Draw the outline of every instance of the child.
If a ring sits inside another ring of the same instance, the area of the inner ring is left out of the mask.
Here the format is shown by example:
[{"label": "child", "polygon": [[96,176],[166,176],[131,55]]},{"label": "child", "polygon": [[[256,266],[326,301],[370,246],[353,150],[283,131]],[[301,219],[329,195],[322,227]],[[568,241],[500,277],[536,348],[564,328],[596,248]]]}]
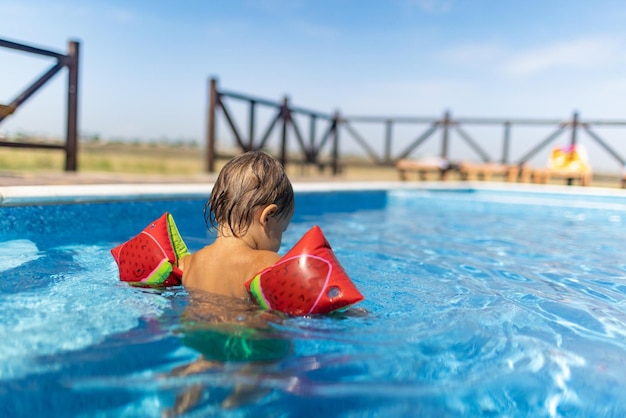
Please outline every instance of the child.
[{"label": "child", "polygon": [[292,186],[281,164],[269,155],[259,151],[251,151],[236,157],[225,165],[219,175],[205,208],[205,222],[217,230],[217,236],[214,242],[193,254],[182,258],[179,262],[179,267],[183,272],[183,285],[187,288],[204,290],[212,293],[240,298],[248,297],[243,283],[265,268],[271,266],[279,260],[280,256],[277,252],[281,244],[282,234],[288,227],[294,212],[294,196]]}]

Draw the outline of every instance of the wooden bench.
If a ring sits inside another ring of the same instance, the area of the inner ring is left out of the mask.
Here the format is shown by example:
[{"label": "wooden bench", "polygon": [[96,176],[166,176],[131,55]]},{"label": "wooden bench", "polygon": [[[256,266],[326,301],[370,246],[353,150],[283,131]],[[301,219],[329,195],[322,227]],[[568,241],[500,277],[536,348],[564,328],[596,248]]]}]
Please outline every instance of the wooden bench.
[{"label": "wooden bench", "polygon": [[481,179],[485,181],[490,181],[493,175],[501,175],[506,182],[515,182],[518,180],[519,172],[519,166],[493,163],[476,164],[467,162],[459,163],[458,169],[462,180],[474,180]]},{"label": "wooden bench", "polygon": [[419,180],[428,180],[428,173],[434,173],[438,175],[440,180],[446,180],[448,174],[453,168],[446,160],[438,161],[424,161],[403,159],[397,161],[395,165],[401,180],[405,181],[408,180],[408,172],[416,172]]},{"label": "wooden bench", "polygon": [[533,183],[548,184],[551,178],[557,178],[566,179],[567,184],[572,184],[574,180],[578,180],[581,186],[587,186],[591,185],[592,175],[591,171],[578,172],[566,170],[544,169],[531,169],[531,179]]}]

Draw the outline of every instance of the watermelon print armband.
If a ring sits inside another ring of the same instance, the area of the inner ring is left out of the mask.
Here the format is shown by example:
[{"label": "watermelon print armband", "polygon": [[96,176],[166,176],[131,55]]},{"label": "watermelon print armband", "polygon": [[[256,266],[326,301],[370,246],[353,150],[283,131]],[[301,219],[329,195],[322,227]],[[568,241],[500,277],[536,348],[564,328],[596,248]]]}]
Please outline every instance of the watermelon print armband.
[{"label": "watermelon print armband", "polygon": [[162,216],[150,224],[136,236],[110,250],[118,266],[121,281],[129,282],[134,285],[145,286],[173,286],[181,284],[182,272],[177,266],[180,258],[190,254],[182,238],[170,213],[165,212]]},{"label": "watermelon print armband", "polygon": [[272,266],[262,271],[245,283],[246,289],[261,308],[283,312],[289,315],[298,316],[314,314],[324,314],[344,309],[363,300],[363,296],[350,279],[337,259],[331,247],[318,226],[314,226],[299,240],[297,244]]}]

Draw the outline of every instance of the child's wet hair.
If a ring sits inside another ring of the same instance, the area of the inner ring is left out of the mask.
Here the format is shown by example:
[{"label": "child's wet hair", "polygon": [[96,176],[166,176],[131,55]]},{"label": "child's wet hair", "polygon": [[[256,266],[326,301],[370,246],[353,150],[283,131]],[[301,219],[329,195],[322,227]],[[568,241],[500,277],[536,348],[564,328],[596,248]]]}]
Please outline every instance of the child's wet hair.
[{"label": "child's wet hair", "polygon": [[291,183],[288,178],[283,167],[276,159],[261,151],[250,151],[233,158],[221,170],[215,183],[210,197],[205,206],[204,211],[207,227],[217,229],[218,225],[228,227],[234,236],[239,237],[245,234],[253,219],[254,213],[258,208],[271,204],[276,204],[278,208],[275,216],[280,217],[291,215],[294,209],[294,195]]}]

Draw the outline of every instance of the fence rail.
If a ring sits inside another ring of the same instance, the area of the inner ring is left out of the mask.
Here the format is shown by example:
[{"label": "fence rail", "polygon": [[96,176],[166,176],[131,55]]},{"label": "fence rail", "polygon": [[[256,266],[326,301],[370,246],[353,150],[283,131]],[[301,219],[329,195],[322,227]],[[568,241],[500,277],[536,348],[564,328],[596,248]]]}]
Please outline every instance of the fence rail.
[{"label": "fence rail", "polygon": [[[207,141],[207,171],[214,172],[216,138],[216,120],[220,111],[223,115],[239,148],[243,151],[263,148],[275,128],[280,127],[280,162],[288,164],[295,153],[288,154],[288,132],[291,127],[298,145],[297,150],[302,156],[299,160],[309,164],[322,165],[321,156],[322,149],[330,144],[330,164],[334,175],[340,171],[339,145],[344,133],[353,139],[374,165],[392,166],[399,160],[408,158],[429,139],[440,133],[440,158],[449,159],[451,135],[455,134],[484,162],[497,162],[510,165],[523,165],[564,134],[569,133],[569,144],[579,143],[579,133],[584,133],[621,166],[626,165],[626,159],[593,129],[597,127],[626,127],[626,121],[616,120],[580,120],[578,113],[574,112],[570,120],[548,119],[501,118],[453,118],[449,112],[438,118],[426,117],[341,116],[338,112],[331,114],[313,111],[292,106],[287,98],[277,102],[219,89],[215,78],[211,78],[209,84],[209,95]],[[554,127],[549,135],[539,139],[537,144],[524,151],[519,158],[512,160],[510,155],[512,131],[515,127]],[[502,127],[502,153],[497,159],[479,143],[464,127],[473,126]],[[394,126],[407,125],[427,125],[401,152],[393,153]],[[230,99],[249,103],[249,111],[247,137],[242,134],[227,103]],[[274,108],[274,116],[261,137],[256,136],[255,116],[258,105]],[[384,126],[384,137],[376,141],[368,140],[364,134],[358,130],[355,124],[373,124]],[[311,119],[307,142],[293,115],[305,115]],[[326,121],[328,125],[324,135],[317,139],[315,128],[317,120]],[[384,147],[378,151],[372,146],[374,142]]]},{"label": "fence rail", "polygon": [[[263,99],[232,92],[217,90],[217,79],[211,79],[209,83],[209,101],[207,137],[207,171],[214,172],[215,168],[216,148],[216,124],[217,110],[221,111],[239,148],[244,151],[264,148],[275,129],[280,129],[280,146],[279,159],[283,165],[288,164],[289,155],[288,148],[288,133],[290,129],[295,136],[299,149],[306,163],[313,164],[320,164],[320,153],[330,140],[332,151],[332,169],[335,174],[339,171],[338,164],[339,159],[338,150],[338,133],[337,128],[339,121],[339,115],[330,115],[290,105],[289,101],[286,97],[280,102]],[[247,102],[249,109],[249,120],[246,140],[235,121],[233,112],[229,110],[226,98]],[[256,113],[259,106],[265,106],[273,110],[274,114],[266,128],[262,131],[262,135],[258,136],[256,130]],[[302,115],[309,118],[308,142],[306,141],[296,115]],[[321,137],[317,137],[316,133],[317,121],[325,121],[327,125],[326,129]]]},{"label": "fence rail", "polygon": [[28,86],[8,104],[0,104],[0,124],[9,117],[35,93],[64,68],[68,68],[67,99],[67,118],[65,143],[61,145],[21,142],[0,141],[0,146],[8,147],[27,148],[56,149],[65,151],[66,158],[65,165],[65,171],[77,171],[78,126],[78,84],[80,43],[75,41],[70,41],[68,45],[68,53],[64,54],[2,39],[0,39],[0,47],[11,49],[33,54],[55,58],[57,62]]}]

